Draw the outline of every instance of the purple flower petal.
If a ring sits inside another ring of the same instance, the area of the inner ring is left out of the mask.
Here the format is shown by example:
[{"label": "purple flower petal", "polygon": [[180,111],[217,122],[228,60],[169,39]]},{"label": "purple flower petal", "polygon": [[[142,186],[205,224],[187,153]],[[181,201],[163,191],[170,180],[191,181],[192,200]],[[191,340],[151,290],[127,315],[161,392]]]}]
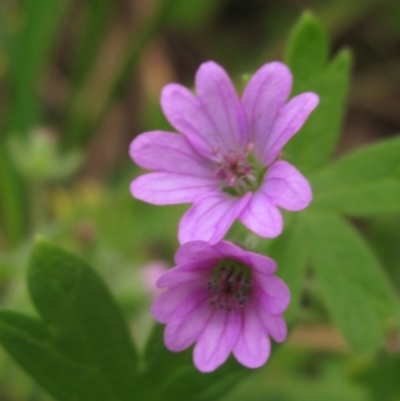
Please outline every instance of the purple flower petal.
[{"label": "purple flower petal", "polygon": [[264,255],[262,255],[252,252],[247,252],[249,259],[249,261],[253,271],[258,272],[262,274],[267,274],[269,275],[275,272],[277,268],[277,266],[276,262],[272,259]]},{"label": "purple flower petal", "polygon": [[180,222],[178,235],[180,243],[184,243],[190,241],[200,240],[207,241],[211,244],[215,243],[221,240],[231,226],[234,221],[246,206],[251,196],[251,192],[240,198],[236,198],[220,193],[210,193],[209,195],[197,200],[195,204],[190,208],[183,217]]},{"label": "purple flower petal", "polygon": [[309,92],[311,93],[303,93],[290,100],[286,105],[281,108],[277,117],[272,131],[268,138],[266,145],[263,149],[263,152],[261,160],[267,165],[271,164],[279,154],[284,146],[293,135],[296,134],[303,125],[311,113],[319,103],[319,98],[316,94]]},{"label": "purple flower petal", "polygon": [[225,241],[221,241],[214,245],[213,244],[213,249],[217,250],[220,253],[221,257],[236,259],[244,263],[245,264],[250,264],[250,261],[249,256],[250,252],[245,251],[237,245],[231,242]]},{"label": "purple flower petal", "polygon": [[255,291],[255,295],[257,298],[257,304],[263,305],[263,309],[273,314],[280,314],[287,308],[290,302],[290,290],[284,281],[277,277],[271,275],[265,272],[256,271],[254,270]]},{"label": "purple flower petal", "polygon": [[172,133],[161,131],[152,131],[140,135],[131,143],[130,150],[130,156],[137,164],[146,169],[167,172],[177,173],[189,176],[214,179],[214,176],[210,162],[198,155],[184,136]]},{"label": "purple flower petal", "polygon": [[195,77],[196,91],[205,111],[212,121],[219,135],[220,143],[215,144],[224,152],[235,151],[238,149],[242,149],[247,145],[248,139],[247,125],[243,107],[240,101],[236,91],[228,75],[223,68],[214,62],[210,61],[202,64],[198,70]]},{"label": "purple flower petal", "polygon": [[269,357],[270,351],[270,341],[259,318],[254,306],[249,302],[242,311],[243,323],[236,343],[233,349],[233,354],[238,361],[245,366],[251,368],[257,368],[263,365]]},{"label": "purple flower petal", "polygon": [[287,335],[287,327],[284,319],[281,314],[276,314],[276,315],[269,313],[262,309],[261,305],[258,305],[257,309],[257,313],[259,318],[263,325],[265,330],[274,340],[278,342],[282,342],[286,339]]},{"label": "purple flower petal", "polygon": [[224,311],[215,310],[205,327],[196,344],[193,356],[195,366],[202,372],[210,372],[214,370],[219,366],[226,361],[238,337],[241,324],[240,314],[236,312],[227,313]]},{"label": "purple flower petal", "polygon": [[183,244],[178,250],[175,255],[175,262],[179,265],[184,265],[199,260],[203,261],[206,254],[207,256],[207,260],[218,260],[224,256],[212,245],[207,242],[201,241],[192,241]]},{"label": "purple flower petal", "polygon": [[189,90],[182,86],[177,84],[170,84],[164,87],[161,97],[161,106],[166,117],[173,127],[187,138],[199,154],[211,159],[214,149],[222,147],[221,138],[217,128],[211,119],[200,100],[195,97]]},{"label": "purple flower petal", "polygon": [[255,252],[245,251],[237,245],[233,243],[226,241],[221,241],[213,246],[213,249],[218,250],[221,254],[222,257],[224,257],[238,260],[239,261],[246,265],[252,266],[252,270],[256,271],[259,270],[264,273],[272,274],[276,269],[276,262],[272,259],[266,256],[254,253]]},{"label": "purple flower petal", "polygon": [[171,290],[171,289],[161,294],[155,301],[152,306],[151,311],[154,318],[158,321],[162,323],[167,323],[175,310],[186,296],[201,287],[201,283],[195,282],[191,282],[191,283]]},{"label": "purple flower petal", "polygon": [[275,238],[282,232],[283,225],[283,221],[281,213],[266,194],[259,190],[258,192],[254,193],[246,207],[239,216],[239,220],[252,231],[262,237]]},{"label": "purple flower petal", "polygon": [[185,284],[194,280],[200,281],[205,279],[209,273],[209,271],[215,263],[213,260],[207,261],[202,260],[201,262],[194,262],[179,266],[169,270],[158,279],[157,284],[159,288],[171,287],[177,285]]},{"label": "purple flower petal", "polygon": [[214,180],[198,177],[192,177],[185,175],[166,172],[158,172],[142,175],[132,181],[130,188],[132,195],[136,198],[153,204],[160,205],[186,203],[192,202],[200,196],[209,191],[215,189],[217,185]]},{"label": "purple flower petal", "polygon": [[263,155],[270,136],[272,133],[279,111],[284,105],[290,93],[292,84],[292,76],[289,70],[284,64],[277,62],[267,63],[255,73],[249,81],[243,93],[242,101],[246,114],[249,127],[251,140],[254,144],[254,151],[256,155],[260,160],[264,160]]},{"label": "purple flower petal", "polygon": [[183,302],[179,306],[171,317],[166,327],[164,335],[165,344],[169,350],[177,352],[184,350],[195,342],[203,331],[213,311],[207,303],[207,294],[204,289],[192,294]]},{"label": "purple flower petal", "polygon": [[304,209],[309,205],[312,199],[312,190],[306,178],[294,167],[290,164],[284,161],[277,161],[271,165],[267,172],[263,186],[261,190],[269,197],[274,204],[290,211],[298,211]]}]

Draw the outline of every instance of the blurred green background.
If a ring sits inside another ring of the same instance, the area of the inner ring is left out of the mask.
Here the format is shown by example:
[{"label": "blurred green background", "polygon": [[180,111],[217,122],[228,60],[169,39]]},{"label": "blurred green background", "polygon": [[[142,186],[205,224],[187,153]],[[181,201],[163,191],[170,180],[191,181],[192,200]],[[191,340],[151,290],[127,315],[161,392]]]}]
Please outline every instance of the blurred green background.
[{"label": "blurred green background", "polygon": [[[144,286],[143,267],[150,262],[160,260],[172,265],[177,244],[176,235],[178,220],[187,206],[156,207],[134,200],[128,191],[129,181],[141,171],[129,160],[128,145],[136,135],[149,129],[169,129],[159,107],[159,92],[167,82],[180,82],[191,87],[195,71],[201,62],[212,59],[223,65],[241,88],[243,74],[252,73],[265,62],[282,58],[290,30],[305,10],[311,10],[329,32],[332,53],[344,47],[350,48],[355,58],[347,112],[337,153],[342,154],[368,143],[400,133],[400,2],[395,0],[112,0],[0,0],[0,306],[33,313],[25,287],[24,274],[34,234],[40,233],[82,256],[95,266],[106,280],[131,323],[133,335],[142,344],[152,323],[148,310],[152,298]],[[400,339],[398,333],[389,336],[378,355],[354,355],[330,322],[316,284],[311,280],[306,286],[301,323],[266,366],[248,379],[224,400],[318,401],[333,400],[400,400]],[[353,221],[370,241],[396,288],[400,289],[400,216],[386,215]],[[0,401],[38,401],[51,399],[0,349]]]}]

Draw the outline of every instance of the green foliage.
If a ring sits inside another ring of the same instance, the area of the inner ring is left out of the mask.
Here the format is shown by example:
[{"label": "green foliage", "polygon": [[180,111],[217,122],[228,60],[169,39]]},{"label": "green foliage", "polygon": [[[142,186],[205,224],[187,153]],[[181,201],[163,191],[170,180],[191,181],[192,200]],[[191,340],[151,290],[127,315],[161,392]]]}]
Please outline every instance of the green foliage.
[{"label": "green foliage", "polygon": [[[41,121],[41,112],[37,98],[36,88],[38,81],[42,78],[47,66],[51,49],[56,37],[56,33],[69,0],[54,1],[50,0],[26,0],[21,8],[21,15],[18,15],[18,23],[13,36],[6,41],[10,92],[10,114],[7,129],[11,136],[25,136],[33,126]],[[4,229],[9,245],[14,245],[20,242],[27,227],[25,216],[27,207],[24,184],[15,170],[8,155],[2,155],[9,150],[2,144],[0,148],[0,210],[4,223]],[[1,138],[5,137],[6,132],[0,132]],[[0,124],[3,129],[6,124]]]},{"label": "green foliage", "polygon": [[320,103],[302,129],[285,148],[285,153],[291,162],[308,175],[314,192],[314,197],[311,207],[312,212],[305,212],[290,225],[285,233],[272,244],[271,251],[279,263],[278,273],[288,282],[293,294],[294,303],[287,313],[292,318],[298,304],[306,264],[310,260],[320,287],[322,296],[337,326],[354,349],[360,352],[373,352],[381,345],[388,320],[399,314],[397,300],[393,294],[380,264],[362,237],[341,217],[333,213],[361,216],[382,212],[400,212],[400,139],[394,139],[354,152],[324,167],[336,145],[342,119],[351,63],[351,54],[346,51],[340,52],[331,63],[327,63],[328,48],[326,31],[312,15],[306,13],[294,29],[290,39],[286,58],[294,76],[293,95],[310,90],[320,94]]},{"label": "green foliage", "polygon": [[293,95],[306,91],[314,91],[320,96],[320,103],[299,133],[289,142],[284,151],[290,161],[304,173],[309,173],[321,167],[331,155],[336,145],[344,112],[344,106],[349,84],[349,76],[351,64],[351,54],[347,51],[340,52],[333,61],[327,65],[327,56],[328,52],[327,35],[320,23],[311,14],[305,14],[294,29],[288,45],[286,60],[293,74],[294,82]]},{"label": "green foliage", "polygon": [[74,89],[79,90],[81,85],[86,79],[90,78],[90,74],[93,70],[95,66],[96,57],[98,57],[102,42],[114,11],[114,4],[112,0],[95,1],[91,0],[82,2],[84,23],[83,22],[77,43],[77,51],[75,56],[74,71]]},{"label": "green foliage", "polygon": [[353,377],[359,382],[365,384],[368,389],[371,396],[371,401],[378,401],[382,400],[389,401],[395,401],[399,399],[400,389],[400,383],[398,379],[400,376],[400,357],[397,353],[391,354],[384,353],[375,360],[370,360],[367,366],[365,366],[361,369],[353,374]]},{"label": "green foliage", "polygon": [[1,312],[0,325],[0,340],[9,353],[44,387],[60,400],[130,400],[138,391],[137,381],[138,361],[137,353],[133,346],[126,326],[119,310],[100,278],[83,261],[43,240],[38,240],[32,254],[29,269],[28,285],[32,299],[43,320],[36,319],[10,312]]},{"label": "green foliage", "polygon": [[286,56],[286,61],[290,68],[294,76],[294,85],[292,91],[294,95],[310,89],[310,85],[315,86],[316,81],[320,79],[320,76],[326,67],[328,61],[329,45],[326,31],[319,21],[311,13],[305,13],[293,29],[287,45]]},{"label": "green foliage", "polygon": [[394,138],[353,152],[317,172],[310,177],[315,196],[313,203],[313,208],[328,210],[355,216],[363,216],[376,213],[389,212],[400,212],[400,138]]},{"label": "green foliage", "polygon": [[[317,287],[307,288],[308,299],[321,296],[334,323],[356,352],[372,353],[379,348],[390,325],[399,316],[399,305],[379,262],[361,235],[342,215],[363,216],[400,212],[400,140],[396,138],[356,151],[328,164],[336,145],[343,116],[352,58],[346,49],[329,60],[328,35],[323,25],[311,13],[306,13],[293,30],[285,58],[294,75],[293,95],[307,91],[319,93],[320,103],[303,128],[285,148],[285,156],[306,175],[313,187],[314,199],[309,211],[288,216],[283,234],[279,238],[269,241],[267,254],[277,260],[279,267],[277,273],[290,286],[292,301],[286,313],[287,323],[292,324],[299,310],[306,270]],[[104,283],[83,261],[41,240],[34,249],[29,270],[28,290],[40,316],[32,317],[9,311],[0,311],[0,343],[35,380],[57,398],[64,401],[184,400],[205,401],[218,399],[250,373],[232,358],[213,374],[201,374],[193,366],[191,349],[178,353],[167,352],[162,339],[162,325],[155,326],[143,355],[139,355],[120,312]],[[15,141],[12,136],[29,133],[44,117],[37,86],[47,69],[50,53],[69,1],[28,0],[21,3],[11,38],[7,38],[7,29],[0,27],[0,49],[5,61],[0,66],[0,80],[4,74],[10,74],[10,131],[2,134],[6,138],[0,146],[0,202],[5,236],[10,243],[18,243],[27,232],[24,202],[37,204],[14,169],[10,155],[21,175],[31,180],[65,178],[79,165],[75,153],[59,155],[55,148],[43,149],[43,142]],[[163,28],[186,30],[201,23],[222,4],[224,0],[210,1],[159,0],[153,14],[125,37],[129,44],[115,64],[115,68],[98,87],[91,80],[100,67],[97,63],[109,26],[113,22],[115,2],[90,0],[82,3],[74,59],[67,62],[71,69],[67,89],[67,109],[62,116],[64,125],[62,139],[64,148],[84,147],[116,100],[124,91],[129,78],[138,66],[149,43]],[[157,209],[131,199],[124,182],[124,196],[119,196],[114,187],[97,208],[91,204],[71,219],[67,242],[74,243],[74,224],[88,219],[93,228],[89,253],[99,269],[107,265],[112,279],[114,265],[123,260],[128,269],[148,260],[149,255],[171,259],[176,245],[176,225],[186,206]],[[390,267],[393,278],[398,278],[398,221],[389,217],[385,224],[380,218],[370,225],[370,237],[382,259]],[[393,384],[399,369],[398,359],[377,364],[366,377],[375,398],[391,398],[399,389]],[[285,382],[278,376],[279,386],[295,388],[285,399],[321,399],[329,382],[332,399],[353,399],[335,394],[336,382],[327,380],[316,393],[302,377],[295,382]],[[338,2],[333,2],[326,8],[338,11],[330,20],[345,18],[350,13]],[[121,274],[129,294],[141,285],[141,280],[129,285],[135,274]],[[1,297],[4,282],[12,277],[12,266],[0,273]],[[351,18],[369,2],[357,1],[351,2]],[[254,399],[265,399],[265,394],[255,388]],[[272,390],[271,398],[285,397],[282,392]],[[136,291],[135,295],[145,304],[144,295]],[[160,125],[152,120],[151,127],[160,130]],[[42,207],[44,191],[37,195]],[[292,360],[285,368],[286,374],[291,368]],[[183,62],[190,64],[191,54]],[[7,144],[11,144],[12,156],[8,151]],[[388,376],[393,385],[386,386]],[[266,381],[258,377],[255,383]],[[240,392],[236,399],[244,399]]]},{"label": "green foliage", "polygon": [[26,134],[33,125],[38,123],[39,114],[36,89],[37,81],[42,77],[48,62],[50,50],[56,38],[56,33],[59,28],[60,22],[65,9],[69,2],[68,0],[52,1],[54,0],[27,0],[20,16],[22,27],[14,39],[10,48],[10,71],[14,97],[10,130],[19,134]]},{"label": "green foliage", "polygon": [[9,143],[9,149],[15,166],[23,177],[35,181],[60,181],[70,177],[81,165],[83,161],[83,156],[79,151],[74,151],[61,155],[57,145],[56,138],[51,135],[53,133],[38,129],[32,131],[28,138],[11,137]]},{"label": "green foliage", "polygon": [[184,28],[193,28],[194,26],[198,26],[218,8],[223,1],[224,0],[194,0],[190,1],[182,0],[175,0],[172,4],[170,11],[169,20],[168,24],[175,27],[177,26],[181,26]]},{"label": "green foliage", "polygon": [[311,261],[321,288],[324,299],[332,315],[334,321],[352,347],[359,352],[372,352],[380,346],[384,335],[384,327],[387,320],[398,313],[398,305],[379,262],[373,254],[366,243],[355,230],[342,218],[333,214],[305,212],[303,218],[306,216],[307,232],[310,248]]}]

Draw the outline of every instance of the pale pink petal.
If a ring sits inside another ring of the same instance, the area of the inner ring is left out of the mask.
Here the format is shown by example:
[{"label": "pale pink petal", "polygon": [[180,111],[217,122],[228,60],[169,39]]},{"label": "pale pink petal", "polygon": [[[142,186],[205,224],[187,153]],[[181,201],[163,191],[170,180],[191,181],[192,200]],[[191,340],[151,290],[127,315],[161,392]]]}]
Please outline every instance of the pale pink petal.
[{"label": "pale pink petal", "polygon": [[260,304],[263,308],[265,310],[273,314],[279,314],[284,312],[290,303],[290,290],[284,281],[277,277],[272,275],[267,275],[265,272],[253,271],[254,279],[254,294],[256,302]]},{"label": "pale pink petal", "polygon": [[262,237],[273,238],[278,236],[282,232],[283,226],[283,219],[281,214],[277,207],[272,203],[268,196],[259,190],[258,192],[254,193],[247,205],[239,216],[239,220],[249,229]]},{"label": "pale pink petal", "polygon": [[269,357],[270,353],[270,342],[269,338],[265,332],[264,327],[259,318],[255,308],[252,303],[248,301],[246,305],[242,310],[242,326],[236,343],[233,349],[233,354],[238,361],[245,366],[251,368],[257,368],[263,365]]},{"label": "pale pink petal", "polygon": [[254,271],[254,277],[258,284],[267,295],[273,297],[285,298],[287,303],[291,302],[290,301],[290,291],[288,287],[284,281],[278,277],[258,271]]},{"label": "pale pink petal", "polygon": [[179,305],[186,297],[194,291],[198,290],[202,285],[202,283],[198,283],[197,280],[186,285],[170,289],[160,295],[154,302],[151,308],[151,312],[153,316],[158,322],[163,323],[167,323],[169,320],[172,314]]},{"label": "pale pink petal", "polygon": [[263,325],[265,330],[274,340],[278,342],[282,342],[286,339],[287,335],[287,326],[285,321],[282,315],[280,314],[277,315],[271,314],[261,308],[261,305],[258,305],[257,309],[257,313],[259,318]]},{"label": "pale pink petal", "polygon": [[225,362],[233,348],[237,339],[241,325],[241,321],[240,314],[235,311],[228,313],[219,310],[215,310],[207,323],[195,346],[193,356],[195,366],[202,372],[210,372],[214,370],[223,363]]},{"label": "pale pink petal", "polygon": [[210,193],[208,196],[201,199],[196,199],[196,203],[188,210],[181,220],[179,226],[179,231],[178,235],[180,243],[198,240],[207,241],[212,244],[221,240],[246,205],[251,196],[251,192],[240,198],[235,198],[223,193]]},{"label": "pale pink petal", "polygon": [[219,135],[220,141],[220,150],[224,152],[235,151],[239,149],[244,149],[248,142],[248,135],[245,115],[243,108],[236,91],[228,75],[223,68],[214,62],[210,61],[202,64],[196,73],[195,82],[197,95],[202,104],[204,109],[214,124]]},{"label": "pale pink petal", "polygon": [[257,157],[261,160],[269,138],[273,130],[276,119],[280,110],[284,105],[290,93],[292,84],[292,76],[289,70],[284,64],[277,62],[267,63],[255,73],[249,81],[243,93],[242,101],[246,114],[249,127],[251,140],[254,144],[254,151]]},{"label": "pale pink petal", "polygon": [[169,287],[184,284],[196,280],[200,281],[203,280],[205,284],[208,280],[206,278],[210,273],[210,271],[215,264],[215,260],[201,260],[176,267],[167,271],[158,279],[157,284],[158,287],[161,288]]},{"label": "pale pink petal", "polygon": [[136,198],[153,204],[160,205],[187,203],[193,202],[199,196],[204,195],[204,193],[213,190],[218,186],[214,179],[204,178],[166,172],[156,172],[142,175],[131,182],[130,188],[132,195]]},{"label": "pale pink petal", "polygon": [[167,172],[177,173],[189,176],[213,179],[214,175],[212,168],[211,162],[197,154],[186,138],[182,135],[160,131],[152,131],[140,135],[131,143],[130,150],[130,156],[137,164],[146,169]]},{"label": "pale pink petal", "polygon": [[296,134],[303,125],[311,113],[319,103],[319,97],[315,94],[310,92],[308,93],[303,93],[290,100],[285,106],[281,108],[277,117],[272,131],[268,138],[266,145],[263,149],[263,154],[261,160],[267,165],[271,164],[279,154],[284,146],[294,134]]},{"label": "pale pink petal", "polygon": [[202,297],[193,298],[187,301],[189,303],[183,303],[179,306],[186,309],[187,314],[184,318],[176,319],[175,320],[173,315],[171,319],[168,323],[165,330],[164,337],[165,343],[168,349],[176,352],[184,350],[195,342],[203,331],[213,311],[207,301],[206,295],[204,292]]},{"label": "pale pink petal", "polygon": [[272,259],[264,255],[262,255],[252,252],[247,252],[250,264],[251,267],[252,265],[252,270],[256,272],[258,272],[269,275],[275,272],[277,268],[277,266],[276,262]]},{"label": "pale pink petal", "polygon": [[202,241],[192,241],[183,244],[177,251],[174,258],[176,263],[179,265],[182,265],[196,261],[204,259],[217,261],[219,259],[223,256],[215,247],[206,242]]},{"label": "pale pink petal", "polygon": [[214,149],[218,148],[222,148],[221,137],[217,127],[211,119],[200,100],[195,97],[187,88],[177,84],[169,84],[164,87],[161,96],[161,106],[166,117],[173,127],[187,138],[199,154],[207,158],[211,158],[213,154]]},{"label": "pale pink petal", "polygon": [[213,246],[214,249],[220,253],[221,257],[236,259],[244,263],[245,264],[249,264],[249,258],[248,256],[249,252],[245,251],[237,245],[231,242],[226,241],[222,241],[217,243]]},{"label": "pale pink petal", "polygon": [[305,177],[293,166],[285,161],[277,161],[270,166],[266,174],[264,183],[261,189],[261,191],[267,195],[274,204],[290,211],[297,211],[306,208],[310,203],[312,199],[312,191],[309,183]]}]

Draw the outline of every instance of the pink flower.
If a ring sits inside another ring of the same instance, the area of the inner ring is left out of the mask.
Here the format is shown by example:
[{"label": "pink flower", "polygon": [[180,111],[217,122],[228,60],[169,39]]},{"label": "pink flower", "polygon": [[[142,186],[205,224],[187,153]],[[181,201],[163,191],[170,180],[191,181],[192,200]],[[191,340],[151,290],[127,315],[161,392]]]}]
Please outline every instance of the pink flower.
[{"label": "pink flower", "polygon": [[284,64],[277,62],[267,63],[255,73],[248,83],[240,100],[227,73],[215,62],[206,62],[200,66],[195,79],[197,97],[180,84],[169,84],[162,90],[161,105],[164,113],[171,124],[180,134],[158,131],[148,132],[138,136],[131,144],[130,155],[137,164],[154,172],[139,177],[132,182],[131,191],[134,197],[157,205],[183,203],[194,203],[180,221],[179,238],[181,243],[196,240],[202,240],[214,243],[220,241],[237,218],[252,231],[263,237],[276,237],[282,232],[283,222],[279,207],[292,211],[302,210],[308,206],[312,198],[310,185],[297,169],[287,162],[279,159],[282,148],[293,135],[299,130],[318,103],[318,96],[313,93],[303,93],[287,102],[292,86],[292,75]]},{"label": "pink flower", "polygon": [[156,284],[161,288],[169,288],[159,296],[152,306],[152,313],[156,320],[166,324],[164,335],[166,347],[172,351],[181,351],[195,343],[193,355],[195,367],[203,372],[210,372],[225,362],[231,352],[240,363],[249,368],[261,367],[268,359],[270,352],[270,336],[280,343],[286,338],[287,330],[282,314],[289,304],[290,294],[285,282],[273,275],[276,269],[276,263],[268,257],[244,250],[232,243],[223,241],[213,245],[201,241],[187,242],[176,252],[175,259],[178,266],[170,270],[161,277]]}]

